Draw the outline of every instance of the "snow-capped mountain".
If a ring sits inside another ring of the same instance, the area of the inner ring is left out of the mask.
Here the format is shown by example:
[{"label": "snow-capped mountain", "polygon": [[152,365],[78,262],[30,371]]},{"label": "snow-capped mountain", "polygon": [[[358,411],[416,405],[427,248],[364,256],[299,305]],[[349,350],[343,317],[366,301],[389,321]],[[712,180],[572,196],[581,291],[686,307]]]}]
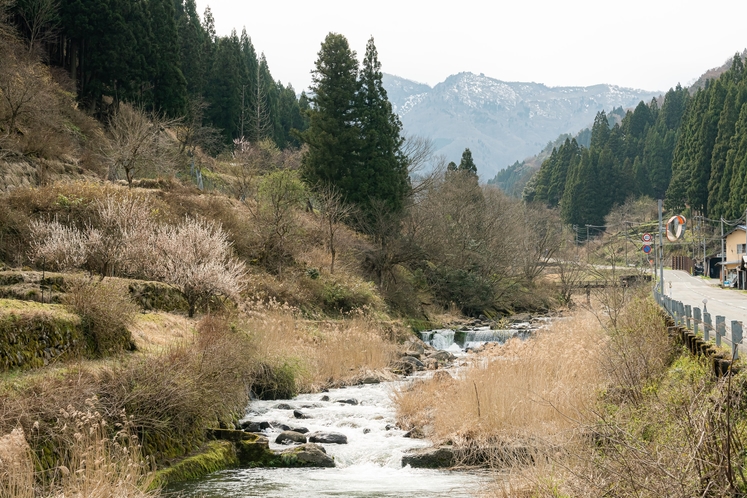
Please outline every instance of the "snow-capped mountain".
[{"label": "snow-capped mountain", "polygon": [[384,75],[383,82],[395,110],[400,116],[407,134],[428,137],[434,141],[437,152],[458,163],[464,148],[470,148],[482,180],[492,178],[496,172],[539,151],[548,143],[563,133],[576,134],[582,129],[591,125],[597,112],[603,110],[609,112],[615,107],[633,108],[642,100],[647,102],[661,93],[625,88],[603,84],[587,87],[550,87],[538,83],[505,82],[482,75],[465,72],[450,77],[433,87],[388,74]]}]

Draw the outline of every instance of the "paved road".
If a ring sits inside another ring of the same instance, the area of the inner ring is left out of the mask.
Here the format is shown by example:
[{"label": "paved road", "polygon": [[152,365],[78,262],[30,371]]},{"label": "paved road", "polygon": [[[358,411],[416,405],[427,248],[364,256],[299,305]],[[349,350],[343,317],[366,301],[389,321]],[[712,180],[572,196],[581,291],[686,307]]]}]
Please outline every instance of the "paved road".
[{"label": "paved road", "polygon": [[[665,294],[676,300],[703,310],[703,299],[707,298],[706,308],[715,321],[715,315],[721,315],[726,317],[727,334],[726,339],[730,340],[730,328],[732,320],[742,321],[743,325],[747,325],[747,294],[733,289],[721,289],[718,285],[718,280],[691,276],[686,272],[678,270],[668,270],[664,269]],[[740,348],[740,353],[747,350],[747,345],[743,344]]]}]

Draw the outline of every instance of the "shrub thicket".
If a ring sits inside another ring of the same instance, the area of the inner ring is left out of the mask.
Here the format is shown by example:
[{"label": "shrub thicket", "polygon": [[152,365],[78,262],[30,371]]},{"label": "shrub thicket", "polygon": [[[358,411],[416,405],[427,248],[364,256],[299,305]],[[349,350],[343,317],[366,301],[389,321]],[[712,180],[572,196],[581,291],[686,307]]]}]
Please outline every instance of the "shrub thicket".
[{"label": "shrub thicket", "polygon": [[81,317],[84,330],[90,340],[92,348],[95,354],[102,356],[127,349],[131,349],[131,335],[128,327],[133,321],[138,308],[131,300],[128,290],[123,283],[111,281],[98,281],[87,279],[79,279],[71,282],[63,299],[65,303],[77,314]]}]

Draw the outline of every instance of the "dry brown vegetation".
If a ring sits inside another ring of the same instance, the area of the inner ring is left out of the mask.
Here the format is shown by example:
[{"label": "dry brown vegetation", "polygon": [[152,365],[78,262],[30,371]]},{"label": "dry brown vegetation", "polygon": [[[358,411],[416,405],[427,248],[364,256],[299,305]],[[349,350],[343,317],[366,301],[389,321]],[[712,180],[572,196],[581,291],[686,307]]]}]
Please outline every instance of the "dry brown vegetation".
[{"label": "dry brown vegetation", "polygon": [[612,327],[609,315],[579,311],[573,319],[556,322],[551,329],[524,343],[514,342],[486,351],[478,361],[452,379],[441,377],[418,383],[397,395],[399,421],[401,425],[422,427],[433,440],[453,442],[466,464],[477,453],[497,468],[496,483],[488,493],[492,496],[531,497],[642,497],[743,496],[747,488],[744,453],[747,422],[743,397],[745,378],[743,373],[722,379],[714,378],[710,363],[681,352],[668,335],[662,315],[651,299],[637,297],[624,302]]},{"label": "dry brown vegetation", "polygon": [[455,440],[466,444],[475,439],[494,444],[540,441],[547,449],[573,436],[578,424],[587,421],[602,383],[603,373],[598,359],[607,341],[599,329],[597,319],[591,313],[579,313],[570,319],[556,321],[550,329],[539,332],[535,338],[527,341],[513,339],[502,346],[492,348],[475,360],[475,364],[452,379],[435,378],[418,383],[397,394],[398,421],[405,428],[420,427],[432,438],[438,441]]},{"label": "dry brown vegetation", "polygon": [[256,356],[264,362],[277,366],[294,364],[298,372],[295,391],[312,392],[325,387],[352,384],[360,379],[373,373],[381,373],[396,358],[394,340],[406,333],[395,324],[386,324],[362,315],[341,321],[325,321],[315,322],[300,320],[280,309],[248,320],[245,324],[257,344]]},{"label": "dry brown vegetation", "polygon": [[11,433],[0,437],[0,498],[20,498],[33,497],[34,481],[34,469],[32,451],[21,428],[15,428]]}]

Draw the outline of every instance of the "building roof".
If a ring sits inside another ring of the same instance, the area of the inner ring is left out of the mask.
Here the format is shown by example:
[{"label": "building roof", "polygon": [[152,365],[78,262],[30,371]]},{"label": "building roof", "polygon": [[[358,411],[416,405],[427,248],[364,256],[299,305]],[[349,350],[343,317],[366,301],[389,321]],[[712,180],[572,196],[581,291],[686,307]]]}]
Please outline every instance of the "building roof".
[{"label": "building roof", "polygon": [[744,225],[738,225],[728,232],[724,234],[724,237],[726,237],[738,230],[743,232],[747,231],[747,227]]}]

